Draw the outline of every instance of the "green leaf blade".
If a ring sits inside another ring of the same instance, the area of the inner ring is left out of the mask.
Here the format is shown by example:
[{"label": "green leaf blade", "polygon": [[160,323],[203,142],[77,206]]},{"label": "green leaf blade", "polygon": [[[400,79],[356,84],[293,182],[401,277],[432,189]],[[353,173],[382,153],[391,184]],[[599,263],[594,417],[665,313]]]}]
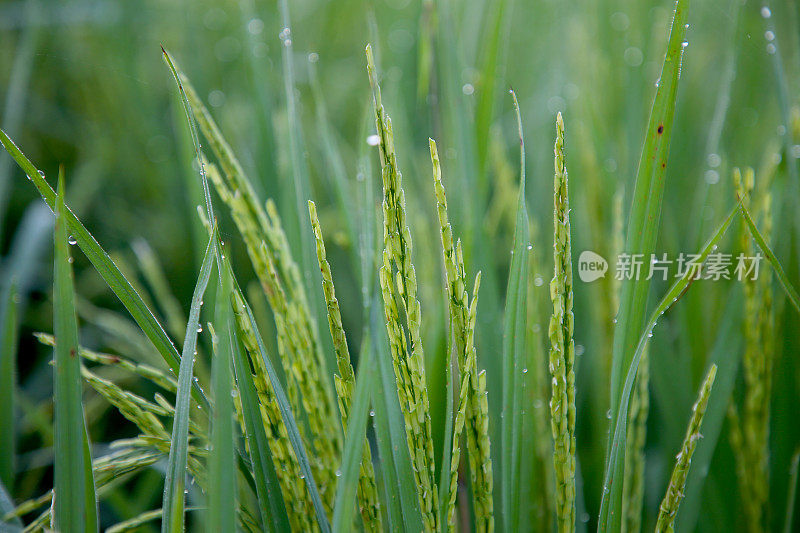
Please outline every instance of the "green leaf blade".
[{"label": "green leaf blade", "polygon": [[[654,250],[657,237],[665,180],[667,162],[676,106],[676,98],[687,26],[688,0],[677,0],[666,53],[648,124],[636,179],[624,251],[628,254],[643,254],[647,258]],[[618,425],[618,419],[627,417],[627,410],[621,409],[621,392],[637,346],[637,342],[645,321],[650,282],[646,279],[624,280],[621,286],[620,305],[614,334],[611,375],[611,415],[608,454],[610,458],[615,429]],[[603,489],[599,526],[601,531],[619,529],[621,520],[622,482]]]},{"label": "green leaf blade", "polygon": [[210,277],[214,260],[213,250],[215,235],[212,235],[205,253],[192,299],[180,364],[172,436],[165,483],[162,508],[164,512],[162,522],[162,532],[180,533],[184,530],[185,492],[185,480],[188,456],[188,440],[190,413],[190,394],[192,386],[193,371],[202,302]]},{"label": "green leaf blade", "polygon": [[63,531],[98,531],[97,508],[87,434],[82,402],[82,383],[78,350],[78,329],[75,308],[74,285],[68,241],[67,222],[65,213],[63,176],[59,176],[59,192],[56,199],[54,312],[54,328],[56,336],[54,382],[55,438],[55,482],[54,486],[55,502],[54,526]]}]

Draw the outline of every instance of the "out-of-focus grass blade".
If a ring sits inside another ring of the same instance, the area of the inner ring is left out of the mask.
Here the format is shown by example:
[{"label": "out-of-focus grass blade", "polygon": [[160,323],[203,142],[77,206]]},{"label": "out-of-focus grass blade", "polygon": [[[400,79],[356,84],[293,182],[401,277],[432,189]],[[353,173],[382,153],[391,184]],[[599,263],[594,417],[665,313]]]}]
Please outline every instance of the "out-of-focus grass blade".
[{"label": "out-of-focus grass blade", "polygon": [[358,267],[359,261],[358,247],[359,241],[359,236],[356,226],[355,218],[357,213],[353,192],[347,180],[347,175],[340,151],[337,146],[336,139],[328,114],[323,89],[320,83],[315,62],[309,60],[309,75],[317,113],[317,124],[321,139],[325,156],[332,175],[336,202],[340,215],[344,218],[354,267]]},{"label": "out-of-focus grass blade", "polygon": [[[387,517],[393,531],[423,531],[422,518],[408,447],[394,443],[405,443],[405,424],[398,400],[396,380],[391,362],[383,319],[383,311],[380,306],[380,300],[374,298],[370,311],[370,338],[374,340],[375,356],[379,375],[373,394],[373,404],[375,411],[375,430],[379,450],[381,470],[387,497],[397,501],[388,501]],[[398,517],[395,510],[399,511]]]},{"label": "out-of-focus grass blade", "polygon": [[798,468],[800,465],[800,449],[798,449],[793,456],[791,461],[790,472],[789,488],[787,496],[787,503],[783,533],[791,533],[792,529],[795,501],[798,482]]},{"label": "out-of-focus grass blade", "polygon": [[347,431],[339,479],[336,490],[336,496],[332,526],[334,532],[347,532],[353,529],[353,516],[356,506],[356,495],[359,479],[359,471],[363,453],[364,437],[369,416],[369,409],[370,393],[376,383],[376,372],[372,360],[371,347],[368,342],[364,342],[362,348],[352,405],[349,414]]},{"label": "out-of-focus grass blade", "polygon": [[55,246],[54,329],[56,338],[54,375],[55,449],[59,451],[55,455],[55,504],[54,527],[62,532],[98,531],[97,507],[87,433],[82,404],[82,382],[78,352],[78,330],[74,302],[74,284],[69,250],[66,209],[64,203],[64,176],[60,173],[56,203]]},{"label": "out-of-focus grass blade", "polygon": [[[29,84],[33,67],[36,63],[33,59],[40,30],[39,20],[42,9],[38,2],[26,2],[26,11],[25,15],[28,22],[22,31],[15,54],[14,60],[6,87],[6,94],[2,125],[4,130],[17,134],[23,119],[26,106],[26,101],[29,95]],[[0,156],[0,228],[3,227],[7,203],[10,195],[8,194],[11,174],[11,160]],[[0,234],[0,244],[3,238]]]},{"label": "out-of-focus grass blade", "polygon": [[[136,291],[92,235],[66,205],[64,215],[66,227],[89,260],[106,283],[122,303],[176,376],[179,371],[179,353],[161,325]],[[45,202],[52,210],[55,206],[56,194],[45,179],[44,173],[40,173],[4,132],[0,129],[0,141],[32,182]],[[208,402],[201,388],[194,381],[192,393],[205,407]]]},{"label": "out-of-focus grass blade", "polygon": [[[290,529],[285,503],[279,484],[262,419],[259,402],[250,366],[244,355],[236,334],[234,332],[233,355],[234,371],[242,406],[242,412],[245,428],[245,435],[248,442],[257,497],[263,525],[268,531],[282,532]],[[220,301],[220,305],[226,302]]]},{"label": "out-of-focus grass blade", "polygon": [[171,290],[167,276],[158,257],[145,239],[138,239],[131,244],[141,271],[151,290],[157,306],[161,307],[168,332],[176,337],[180,337],[186,322],[186,317],[183,313],[180,303]]},{"label": "out-of-focus grass blade", "polygon": [[503,380],[502,423],[502,504],[504,529],[511,531],[519,530],[520,506],[520,469],[522,426],[521,422],[523,377],[522,372],[526,355],[527,282],[526,278],[528,254],[527,249],[530,232],[525,197],[525,156],[522,126],[518,101],[512,89],[511,93],[514,102],[519,132],[521,173],[515,232],[506,298],[506,302],[503,331]]},{"label": "out-of-focus grass blade", "polygon": [[236,531],[236,475],[234,445],[234,410],[232,394],[232,384],[231,365],[233,342],[233,312],[230,305],[231,277],[226,268],[220,268],[220,278],[217,288],[218,299],[216,300],[215,321],[219,331],[212,331],[213,356],[212,367],[213,411],[211,433],[211,448],[208,461],[208,531]]},{"label": "out-of-focus grass blade", "polygon": [[[603,486],[600,515],[598,525],[598,531],[620,531],[621,515],[618,507],[612,507],[614,492],[618,499],[621,495],[624,461],[624,450],[626,435],[627,416],[618,416],[612,428],[612,432]],[[630,396],[637,372],[642,352],[658,320],[682,295],[689,287],[695,275],[690,267],[685,275],[673,284],[655,308],[645,326],[632,357],[621,393],[619,408],[621,413],[627,413]],[[718,243],[733,220],[738,210],[738,206],[732,210],[700,252],[697,259],[698,264],[703,263],[714,246]]]},{"label": "out-of-focus grass blade", "polygon": [[[688,0],[677,0],[668,45],[656,94],[650,116],[636,179],[624,251],[628,254],[643,254],[646,258],[653,252],[657,238],[668,156],[675,111],[677,90],[686,33]],[[621,287],[620,304],[614,335],[611,376],[611,428],[618,427],[618,419],[627,419],[627,409],[621,409],[621,392],[646,315],[650,282],[644,277],[623,281]],[[611,493],[604,492],[602,498],[600,522],[601,529],[620,530],[622,482],[607,487]],[[614,434],[612,430],[609,434],[609,460]],[[618,451],[624,456],[624,449]]]},{"label": "out-of-focus grass blade", "polygon": [[781,285],[792,304],[799,313],[800,311],[800,298],[797,292],[790,282],[779,262],[764,238],[759,231],[748,209],[741,203],[740,208],[750,232],[758,245],[770,262]]},{"label": "out-of-focus grass blade", "polygon": [[[278,375],[267,352],[253,313],[243,294],[236,284],[228,259],[223,254],[221,269],[226,272],[226,276],[233,280],[233,288],[238,294],[244,304],[248,320],[255,336],[261,356],[267,372],[293,450],[297,459],[314,506],[317,520],[321,531],[327,533],[331,530],[311,469],[308,457],[294,416],[287,396],[281,383]],[[224,301],[229,301],[231,296],[225,296]],[[222,295],[218,301],[223,302]]]},{"label": "out-of-focus grass blade", "polygon": [[13,488],[16,446],[15,445],[15,418],[16,358],[18,337],[17,332],[17,297],[16,282],[12,280],[7,299],[4,303],[3,322],[0,326],[0,482]]},{"label": "out-of-focus grass blade", "polygon": [[[9,493],[4,483],[0,479],[0,521],[2,517],[15,510],[14,502]],[[21,531],[22,527],[22,522],[19,517],[15,515],[7,521],[0,522],[0,532],[11,531]]]},{"label": "out-of-focus grass blade", "polygon": [[212,236],[208,244],[194,291],[184,341],[178,378],[178,386],[175,403],[171,443],[163,496],[163,505],[164,513],[161,532],[182,533],[184,529],[185,484],[188,453],[188,435],[190,415],[190,396],[201,308],[203,299],[210,277],[214,260],[213,250],[215,234],[212,230]]},{"label": "out-of-focus grass blade", "polygon": [[[491,16],[485,28],[489,36],[481,50],[482,54],[481,83],[478,92],[479,97],[475,114],[476,148],[479,179],[485,182],[490,174],[485,171],[489,142],[491,138],[490,131],[496,104],[496,90],[499,82],[498,77],[498,71],[502,71],[502,62],[504,58],[504,49],[507,45],[508,39],[502,38],[509,33],[509,22],[511,18],[507,15],[512,9],[507,0],[501,0],[487,5],[491,10]],[[485,193],[487,184],[483,183],[478,190]]]},{"label": "out-of-focus grass blade", "polygon": [[[711,353],[710,363],[716,364],[718,368],[714,386],[714,394],[710,396],[703,423],[702,438],[695,450],[684,491],[685,495],[676,524],[676,531],[694,531],[701,507],[706,501],[703,497],[703,488],[723,425],[741,359],[741,336],[734,333],[740,324],[741,304],[741,291],[737,291],[729,300],[716,336],[716,341]],[[679,417],[681,413],[670,410],[669,416]]]}]

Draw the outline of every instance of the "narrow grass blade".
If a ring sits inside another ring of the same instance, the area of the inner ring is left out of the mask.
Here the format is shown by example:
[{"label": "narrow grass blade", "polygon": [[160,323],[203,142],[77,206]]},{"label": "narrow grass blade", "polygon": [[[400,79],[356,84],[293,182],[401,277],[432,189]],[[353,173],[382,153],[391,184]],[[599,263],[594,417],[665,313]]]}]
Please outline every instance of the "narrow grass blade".
[{"label": "narrow grass blade", "polygon": [[270,531],[278,532],[290,530],[289,521],[284,500],[279,484],[262,419],[256,390],[251,370],[237,339],[233,347],[233,360],[236,380],[241,400],[245,434],[248,444],[248,453],[251,459],[259,506],[263,525]]},{"label": "narrow grass blade", "polygon": [[287,430],[289,439],[302,472],[313,504],[318,524],[322,533],[330,532],[330,527],[311,468],[309,461],[290,403],[267,351],[257,325],[255,318],[249,305],[235,282],[229,262],[223,254],[222,268],[233,281],[233,290],[237,292],[237,297],[243,302],[245,315],[255,336],[262,361],[266,370],[278,404],[283,422]]},{"label": "narrow grass blade", "polygon": [[397,394],[398,389],[388,350],[388,341],[379,300],[376,299],[371,307],[370,322],[370,339],[374,339],[375,359],[377,363],[379,377],[373,392],[373,404],[375,411],[375,429],[380,457],[381,468],[388,498],[400,500],[396,505],[394,501],[388,502],[387,509],[399,509],[401,515],[386,512],[393,531],[423,531],[423,520],[417,493],[417,487],[407,446],[399,446],[394,443],[405,443],[405,425]]},{"label": "narrow grass blade", "polygon": [[[92,235],[66,205],[64,212],[65,226],[99,274],[125,307],[176,376],[179,371],[179,353],[161,325],[136,291]],[[0,141],[32,182],[45,202],[51,209],[55,208],[56,194],[45,179],[44,174],[35,167],[2,130],[0,130]],[[193,386],[195,398],[205,406],[209,403],[196,381]]]},{"label": "narrow grass blade", "polygon": [[717,366],[712,364],[692,411],[692,415],[682,447],[677,456],[677,461],[672,473],[668,489],[662,502],[655,530],[658,533],[674,531],[674,521],[684,494],[684,488],[694,450],[698,440],[703,436],[699,433],[717,371]]},{"label": "narrow grass blade", "polygon": [[10,487],[14,487],[14,474],[16,447],[15,408],[16,380],[16,362],[18,338],[17,325],[17,296],[16,282],[12,280],[7,300],[1,304],[5,308],[0,311],[3,321],[0,325],[0,482]]},{"label": "narrow grass blade", "polygon": [[[627,416],[617,417],[612,427],[611,438],[604,480],[598,531],[619,531],[622,518],[620,510],[624,462],[624,449],[626,438],[628,406],[641,355],[659,318],[675,303],[690,286],[694,277],[693,269],[688,269],[687,273],[673,284],[651,314],[644,328],[632,357],[620,396],[619,410]],[[704,262],[711,250],[721,239],[733,220],[739,208],[738,204],[729,214],[699,253],[697,260],[698,264]],[[619,507],[612,509],[610,500],[613,493],[617,493]]]},{"label": "narrow grass blade", "polygon": [[363,447],[368,445],[364,437],[369,416],[369,408],[370,392],[375,386],[377,374],[372,361],[371,347],[367,344],[362,351],[352,402],[350,406],[347,427],[344,450],[336,492],[336,499],[332,526],[334,532],[344,532],[351,531],[353,527],[353,517],[356,506],[356,496],[359,480],[359,472],[363,454]]},{"label": "narrow grass blade", "polygon": [[218,332],[212,330],[213,357],[212,366],[213,412],[211,431],[211,448],[208,461],[208,531],[234,531],[236,527],[236,477],[234,442],[234,410],[232,394],[232,385],[231,364],[233,344],[233,318],[230,304],[231,280],[227,269],[220,268],[220,279],[217,289],[215,316]]},{"label": "narrow grass blade", "polygon": [[185,115],[188,122],[197,161],[200,171],[200,176],[203,188],[204,198],[206,205],[206,215],[209,222],[213,224],[215,219],[205,168],[196,122],[186,93],[175,65],[169,53],[162,47],[162,54],[178,87]]},{"label": "narrow grass blade", "polygon": [[190,396],[201,308],[203,299],[210,277],[214,260],[213,246],[216,232],[212,232],[200,270],[199,276],[193,294],[181,358],[181,362],[178,377],[178,386],[175,403],[175,414],[173,420],[172,436],[163,497],[164,514],[161,527],[162,533],[180,533],[184,531],[185,486],[188,451],[188,441],[190,414]]},{"label": "narrow grass blade", "polygon": [[[677,87],[680,73],[687,23],[688,0],[677,0],[667,49],[645,136],[645,140],[638,169],[628,226],[624,254],[643,254],[647,258],[654,250],[657,237],[669,149],[676,104]],[[621,393],[625,380],[625,374],[630,367],[637,340],[645,320],[650,283],[643,275],[640,279],[623,281],[621,288],[620,304],[614,336],[611,376],[611,428],[618,427],[618,419],[627,419],[627,410],[622,408]],[[610,493],[603,493],[601,508],[600,524],[601,530],[618,531],[620,527],[622,482],[609,486]],[[610,431],[608,453],[610,457],[613,445],[614,432]],[[618,451],[624,454],[624,449]]]},{"label": "narrow grass blade", "polygon": [[759,231],[748,209],[741,202],[740,207],[742,214],[750,232],[761,250],[762,250],[772,266],[778,279],[790,301],[796,310],[800,313],[800,297],[797,292],[788,279],[780,263],[767,243],[765,239]]},{"label": "narrow grass blade", "polygon": [[525,157],[523,133],[518,101],[512,89],[511,93],[517,118],[520,146],[520,184],[517,208],[516,223],[506,300],[503,334],[503,383],[502,416],[502,503],[504,528],[509,531],[519,530],[520,508],[520,469],[522,426],[521,419],[523,379],[522,375],[527,348],[526,344],[527,290],[526,280],[529,238],[530,232],[525,197]]},{"label": "narrow grass blade", "polygon": [[63,175],[60,174],[56,204],[55,247],[54,327],[56,337],[54,398],[55,420],[55,468],[55,503],[54,528],[63,531],[98,531],[97,507],[87,433],[82,402],[82,381],[80,373],[80,359],[78,355],[78,331],[74,300],[74,286],[68,239],[66,209],[64,203],[64,190]]}]

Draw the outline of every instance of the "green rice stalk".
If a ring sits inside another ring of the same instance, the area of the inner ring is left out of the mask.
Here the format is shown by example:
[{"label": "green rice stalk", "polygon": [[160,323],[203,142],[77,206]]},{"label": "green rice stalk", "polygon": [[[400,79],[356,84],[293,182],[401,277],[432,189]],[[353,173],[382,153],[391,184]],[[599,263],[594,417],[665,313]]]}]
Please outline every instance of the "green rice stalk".
[{"label": "green rice stalk", "polygon": [[[326,257],[326,250],[315,204],[309,200],[308,205],[311,224],[315,237],[318,262],[322,277],[322,284],[328,311],[328,322],[336,356],[339,374],[334,376],[343,429],[347,432],[348,422],[355,385],[355,375],[350,359],[338,301],[336,297],[330,267]],[[369,445],[365,438],[364,448],[360,466],[357,496],[364,526],[367,531],[382,531],[377,490]]]},{"label": "green rice stalk", "polygon": [[334,414],[334,394],[329,382],[316,324],[299,269],[294,260],[274,202],[268,200],[264,209],[242,167],[208,111],[184,74],[176,68],[189,103],[200,127],[220,165],[219,169],[211,165],[207,166],[207,175],[230,210],[235,223],[244,241],[252,265],[280,325],[278,331],[281,362],[288,377],[289,396],[296,411],[305,410],[312,435],[303,430],[304,442],[314,452],[311,456],[315,479],[319,481],[322,498],[328,512],[332,511],[335,482],[335,467],[341,454],[342,436]]},{"label": "green rice stalk", "polygon": [[684,487],[691,463],[691,459],[698,440],[702,437],[700,429],[716,374],[717,366],[712,365],[705,379],[697,400],[693,408],[692,415],[682,447],[676,458],[676,462],[666,494],[661,504],[655,531],[659,533],[674,531],[674,521],[683,496]]},{"label": "green rice stalk", "polygon": [[260,354],[256,336],[248,319],[244,302],[237,291],[233,291],[234,316],[236,321],[239,337],[247,352],[254,370],[253,379],[259,399],[262,417],[274,462],[281,467],[276,470],[283,496],[287,506],[287,513],[293,530],[311,531],[317,529],[313,519],[314,513],[311,502],[307,495],[304,483],[300,482],[302,474],[291,445],[286,427],[283,423],[279,407]]},{"label": "green rice stalk", "polygon": [[641,532],[642,520],[642,509],[644,492],[645,456],[644,448],[645,446],[649,408],[649,343],[642,354],[637,375],[636,387],[632,395],[628,415],[628,422],[630,429],[626,435],[626,447],[622,505],[623,519],[623,532]]},{"label": "green rice stalk", "polygon": [[554,150],[555,154],[554,205],[554,275],[550,288],[553,310],[549,328],[549,336],[551,344],[550,357],[550,372],[552,377],[551,422],[554,444],[554,464],[556,476],[556,505],[558,528],[560,532],[572,532],[575,522],[575,397],[574,348],[573,332],[574,328],[573,305],[573,289],[570,225],[569,216],[568,180],[564,154],[564,129],[563,120],[559,112],[556,119],[557,134]]},{"label": "green rice stalk", "polygon": [[[373,99],[380,150],[383,188],[384,236],[383,264],[380,269],[380,279],[390,345],[398,388],[398,395],[405,419],[407,440],[419,493],[420,504],[426,530],[435,531],[439,529],[435,511],[438,507],[432,434],[421,334],[421,312],[417,294],[417,283],[415,271],[411,260],[412,248],[410,232],[406,222],[405,199],[395,153],[391,122],[383,107],[371,47],[366,48],[369,76],[373,91]],[[398,300],[407,319],[407,324],[402,324]],[[407,335],[412,346],[407,345]],[[393,267],[397,272],[393,277]]]},{"label": "green rice stalk", "polygon": [[[117,367],[136,375],[145,378],[161,388],[174,393],[177,389],[177,382],[173,376],[167,371],[145,364],[135,362],[124,357],[110,354],[97,352],[83,347],[79,347],[79,355],[83,358],[94,363],[111,367]],[[55,339],[52,335],[37,331],[34,335],[40,343],[49,346],[55,346]]]},{"label": "green rice stalk", "polygon": [[223,201],[229,208],[234,221],[243,239],[254,270],[263,288],[278,323],[279,351],[288,382],[289,397],[296,412],[306,411],[311,435],[301,425],[305,444],[315,451],[312,456],[315,479],[319,480],[323,501],[328,512],[332,511],[335,481],[335,467],[341,452],[341,432],[335,419],[333,392],[326,374],[326,365],[322,352],[316,327],[298,266],[293,259],[289,244],[274,204],[270,199],[263,208],[250,182],[210,114],[183,73],[177,70],[200,129],[208,140],[220,166],[206,164],[207,174]]},{"label": "green rice stalk", "polygon": [[[98,496],[104,495],[110,488],[115,486],[115,482],[134,472],[144,469],[154,464],[163,457],[162,453],[149,449],[147,445],[138,446],[142,443],[135,439],[125,439],[112,442],[110,447],[126,446],[125,449],[115,451],[97,459],[93,462],[93,475],[97,488]],[[33,521],[27,525],[23,531],[41,531],[48,526],[51,517],[53,489],[41,496],[21,502],[14,510],[3,515],[0,521],[7,522],[15,518],[29,514],[45,506],[48,508]]]},{"label": "green rice stalk", "polygon": [[[767,440],[768,416],[767,371],[769,355],[762,344],[763,338],[761,334],[763,303],[759,294],[759,282],[763,282],[764,268],[759,268],[759,280],[753,280],[749,276],[742,280],[745,298],[744,329],[745,348],[743,359],[744,387],[744,404],[741,419],[742,426],[740,432],[742,439],[739,459],[742,463],[744,474],[744,485],[740,486],[741,495],[747,521],[748,530],[752,532],[761,531],[767,495]],[[747,167],[743,173],[736,167],[733,176],[736,194],[745,208],[749,208],[754,187],[754,171]],[[740,250],[747,257],[754,257],[755,248],[746,224],[742,224],[740,235]]]},{"label": "green rice stalk", "polygon": [[452,443],[450,487],[447,515],[448,528],[455,528],[454,517],[458,469],[460,458],[460,434],[466,426],[467,456],[469,461],[475,518],[475,526],[478,531],[493,531],[492,468],[488,430],[488,405],[484,372],[478,373],[474,342],[477,293],[480,282],[480,271],[476,277],[473,298],[470,304],[465,284],[465,270],[460,240],[454,246],[452,231],[447,212],[447,202],[441,174],[441,167],[435,141],[429,139],[438,216],[446,277],[452,340],[460,374],[459,400],[454,427]]}]

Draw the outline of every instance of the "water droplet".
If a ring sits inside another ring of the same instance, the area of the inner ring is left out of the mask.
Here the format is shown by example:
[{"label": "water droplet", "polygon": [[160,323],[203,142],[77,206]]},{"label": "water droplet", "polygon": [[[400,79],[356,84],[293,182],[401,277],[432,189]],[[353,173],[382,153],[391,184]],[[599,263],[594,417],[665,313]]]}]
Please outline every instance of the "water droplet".
[{"label": "water droplet", "polygon": [[38,174],[43,178],[45,178],[45,174],[42,170],[38,170]]},{"label": "water droplet", "polygon": [[335,472],[336,477],[341,477],[342,473],[340,469],[337,469]]},{"label": "water droplet", "polygon": [[718,154],[714,153],[710,153],[707,157],[707,161],[709,166],[713,168],[714,168],[718,167],[721,163],[721,158]]},{"label": "water droplet", "polygon": [[775,37],[774,33],[771,31],[769,30],[765,32],[765,39],[768,41],[773,41]]},{"label": "water droplet", "polygon": [[528,369],[526,368],[525,367],[522,371],[523,374],[527,374],[528,373]]},{"label": "water droplet", "polygon": [[376,146],[378,145],[380,141],[380,137],[378,135],[374,134],[373,135],[369,135],[366,140],[367,144],[371,146]]},{"label": "water droplet", "polygon": [[543,285],[544,284],[544,280],[543,279],[540,275],[536,275],[534,279],[534,285],[538,287]]},{"label": "water droplet", "polygon": [[606,413],[606,417],[607,419],[611,419],[611,413],[612,415],[611,409],[608,409]]},{"label": "water droplet", "polygon": [[69,235],[68,239],[68,243],[71,245],[75,245],[77,244],[77,240],[73,235]]},{"label": "water droplet", "polygon": [[800,145],[795,144],[791,148],[791,155],[795,158],[800,158]]},{"label": "water droplet", "polygon": [[238,395],[238,390],[234,389],[232,389],[231,392],[231,396],[232,398],[236,398]]},{"label": "water droplet", "polygon": [[704,178],[707,184],[714,184],[718,183],[720,178],[719,174],[716,170],[710,169],[704,173]]},{"label": "water droplet", "polygon": [[760,11],[762,17],[765,18],[770,18],[771,16],[771,11],[769,7],[765,6],[763,6]]},{"label": "water droplet", "polygon": [[291,34],[291,32],[290,28],[286,27],[284,27],[279,34],[279,39],[284,40],[290,38]]},{"label": "water droplet", "polygon": [[776,50],[776,48],[774,44],[772,43],[768,43],[766,47],[766,49],[767,53],[771,55],[775,54]]},{"label": "water droplet", "polygon": [[533,248],[533,246],[529,244],[527,247],[528,250],[532,250]]},{"label": "water droplet", "polygon": [[681,47],[683,48],[687,47],[689,43],[687,42],[689,41],[684,41],[681,43]]},{"label": "water droplet", "polygon": [[308,61],[311,63],[317,63],[319,59],[319,55],[315,52],[312,52],[308,54]]},{"label": "water droplet", "polygon": [[467,83],[462,86],[462,91],[464,95],[468,95],[468,96],[473,94],[475,89],[473,85],[469,83]]},{"label": "water droplet", "polygon": [[203,330],[202,325],[198,325],[197,329],[197,333],[201,333]]},{"label": "water droplet", "polygon": [[68,258],[68,263],[72,264],[74,262],[74,258],[71,256],[69,257]]},{"label": "water droplet", "polygon": [[305,474],[301,473],[299,477],[301,478],[299,479],[305,479]]},{"label": "water droplet", "polygon": [[375,413],[374,408],[372,411],[371,409],[369,413],[370,417],[374,417],[375,415]]}]

